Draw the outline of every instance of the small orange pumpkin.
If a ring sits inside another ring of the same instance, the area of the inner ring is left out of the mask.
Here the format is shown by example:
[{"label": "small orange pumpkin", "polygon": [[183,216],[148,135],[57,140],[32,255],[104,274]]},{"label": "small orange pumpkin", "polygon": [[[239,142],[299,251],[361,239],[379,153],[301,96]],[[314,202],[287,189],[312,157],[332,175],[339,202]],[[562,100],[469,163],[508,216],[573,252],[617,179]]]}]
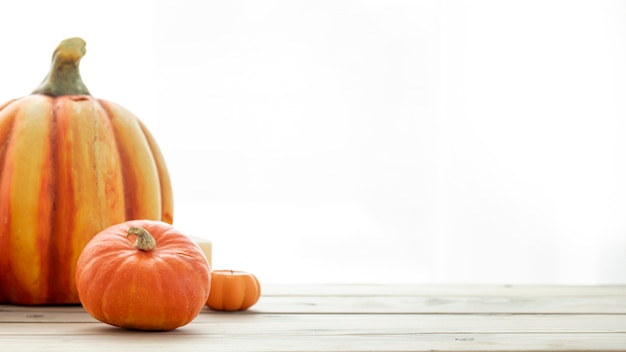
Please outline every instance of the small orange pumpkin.
[{"label": "small orange pumpkin", "polygon": [[92,97],[81,79],[79,63],[86,51],[86,42],[79,38],[71,38],[61,42],[54,52],[50,72],[44,81],[32,94],[0,105],[0,303],[30,304],[79,304],[74,279],[75,264],[83,248],[95,234],[109,226],[133,219],[152,219],[171,223],[173,218],[173,198],[170,180],[163,156],[155,140],[144,124],[134,115],[123,107],[112,102]]},{"label": "small orange pumpkin", "polygon": [[107,324],[130,329],[163,331],[172,330],[189,323],[199,314],[208,299],[211,283],[210,267],[204,254],[198,245],[190,238],[165,222],[146,220],[133,220],[109,227],[96,235],[86,246],[79,258],[76,267],[76,283],[80,300],[86,311],[95,318]]},{"label": "small orange pumpkin", "polygon": [[261,293],[261,289],[259,281],[253,274],[241,271],[225,270],[214,270],[211,274],[211,283],[210,294],[207,301],[207,306],[213,310],[226,311],[240,311],[248,309],[256,303],[260,297]]}]

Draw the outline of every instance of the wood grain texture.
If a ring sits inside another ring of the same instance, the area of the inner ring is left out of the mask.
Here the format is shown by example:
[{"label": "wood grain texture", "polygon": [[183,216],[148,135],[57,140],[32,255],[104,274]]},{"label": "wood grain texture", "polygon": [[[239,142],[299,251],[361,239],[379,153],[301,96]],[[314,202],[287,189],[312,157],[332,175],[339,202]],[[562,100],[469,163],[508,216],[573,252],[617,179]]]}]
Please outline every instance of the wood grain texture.
[{"label": "wood grain texture", "polygon": [[236,351],[535,351],[626,351],[626,288],[621,286],[600,287],[546,286],[505,287],[496,286],[342,285],[267,285],[259,302],[250,310],[243,312],[216,312],[205,308],[193,322],[174,331],[163,333],[146,333],[115,328],[94,320],[79,306],[32,307],[28,306],[0,305],[0,351]]}]

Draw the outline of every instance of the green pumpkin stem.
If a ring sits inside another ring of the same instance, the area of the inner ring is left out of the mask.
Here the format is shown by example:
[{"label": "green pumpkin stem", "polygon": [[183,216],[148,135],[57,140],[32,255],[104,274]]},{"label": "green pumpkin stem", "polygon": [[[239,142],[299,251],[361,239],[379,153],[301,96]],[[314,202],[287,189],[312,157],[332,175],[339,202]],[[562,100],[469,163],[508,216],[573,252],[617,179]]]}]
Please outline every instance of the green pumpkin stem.
[{"label": "green pumpkin stem", "polygon": [[156,247],[156,241],[152,235],[148,231],[143,228],[139,227],[130,227],[127,232],[127,237],[133,235],[137,236],[136,240],[134,244],[138,249],[143,251],[148,252],[152,250]]},{"label": "green pumpkin stem", "polygon": [[53,54],[51,67],[49,73],[40,85],[31,94],[41,94],[53,97],[68,95],[91,95],[83,82],[80,74],[79,67],[80,60],[86,54],[86,42],[82,39],[77,37],[64,40],[58,45]]}]

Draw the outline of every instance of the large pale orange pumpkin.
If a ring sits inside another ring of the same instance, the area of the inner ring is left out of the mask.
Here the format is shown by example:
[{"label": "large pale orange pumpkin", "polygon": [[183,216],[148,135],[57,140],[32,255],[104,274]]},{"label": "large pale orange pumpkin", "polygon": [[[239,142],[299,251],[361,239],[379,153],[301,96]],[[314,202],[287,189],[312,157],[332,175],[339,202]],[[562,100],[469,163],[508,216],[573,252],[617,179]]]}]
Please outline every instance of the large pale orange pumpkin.
[{"label": "large pale orange pumpkin", "polygon": [[83,248],[98,232],[111,225],[132,219],[153,219],[172,223],[173,209],[171,184],[163,157],[155,140],[143,123],[129,111],[117,104],[92,97],[81,79],[78,65],[85,52],[85,42],[79,38],[70,38],[60,43],[53,55],[50,73],[39,87],[32,94],[0,105],[0,303],[31,304],[79,304],[74,277],[75,264]]},{"label": "large pale orange pumpkin", "polygon": [[134,220],[109,227],[98,234],[89,242],[80,256],[76,268],[76,281],[80,299],[83,306],[90,315],[103,322],[125,328],[143,330],[171,330],[187,324],[199,314],[208,299],[211,283],[210,266],[202,250],[192,239],[168,224],[158,221]]}]

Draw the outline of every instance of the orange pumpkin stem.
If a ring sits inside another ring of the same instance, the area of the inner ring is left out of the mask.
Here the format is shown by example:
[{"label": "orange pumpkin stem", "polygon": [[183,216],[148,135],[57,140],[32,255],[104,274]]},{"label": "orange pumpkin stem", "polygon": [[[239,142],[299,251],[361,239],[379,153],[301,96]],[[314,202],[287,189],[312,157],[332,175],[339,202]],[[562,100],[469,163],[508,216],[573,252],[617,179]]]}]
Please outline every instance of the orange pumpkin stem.
[{"label": "orange pumpkin stem", "polygon": [[133,235],[138,236],[134,244],[138,249],[143,251],[148,252],[152,250],[156,247],[156,241],[152,235],[148,231],[141,227],[130,227],[127,232],[127,237]]},{"label": "orange pumpkin stem", "polygon": [[48,74],[39,87],[34,90],[31,94],[41,94],[53,97],[68,95],[91,95],[83,82],[80,74],[79,67],[80,60],[86,54],[86,42],[82,39],[77,37],[67,39],[61,42],[53,53],[51,68]]}]

